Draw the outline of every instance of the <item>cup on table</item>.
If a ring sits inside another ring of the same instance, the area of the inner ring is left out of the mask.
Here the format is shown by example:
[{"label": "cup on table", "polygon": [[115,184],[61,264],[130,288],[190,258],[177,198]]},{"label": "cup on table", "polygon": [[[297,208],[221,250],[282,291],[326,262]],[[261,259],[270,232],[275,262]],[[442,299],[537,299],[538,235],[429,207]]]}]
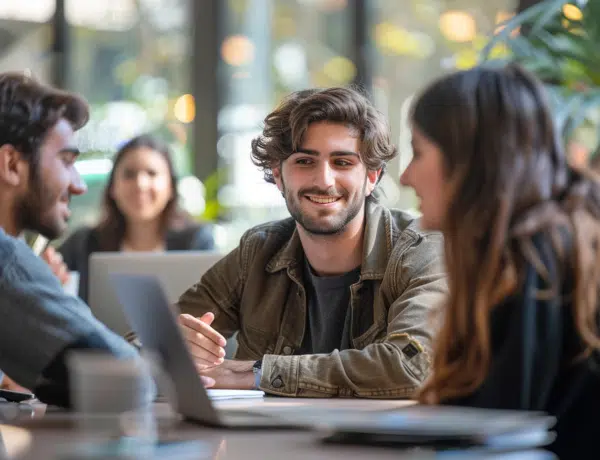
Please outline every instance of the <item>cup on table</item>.
[{"label": "cup on table", "polygon": [[156,426],[152,404],[154,393],[151,368],[148,358],[133,360],[118,359],[112,356],[97,352],[72,352],[68,358],[71,398],[72,406],[77,412],[81,422],[80,426],[85,441],[103,439],[122,440],[136,452],[136,458],[146,458],[152,454],[157,439]]}]

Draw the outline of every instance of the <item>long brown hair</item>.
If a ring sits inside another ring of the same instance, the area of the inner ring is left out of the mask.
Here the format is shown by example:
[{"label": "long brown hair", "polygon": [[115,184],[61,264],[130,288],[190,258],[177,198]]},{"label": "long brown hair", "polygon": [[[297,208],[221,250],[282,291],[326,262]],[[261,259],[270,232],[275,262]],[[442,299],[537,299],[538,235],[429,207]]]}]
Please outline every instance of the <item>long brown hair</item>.
[{"label": "long brown hair", "polygon": [[117,169],[129,153],[139,148],[147,148],[161,154],[167,163],[171,180],[172,196],[162,212],[161,219],[161,233],[165,236],[168,230],[180,228],[192,223],[192,218],[178,207],[177,178],[170,151],[166,144],[149,134],[144,134],[133,138],[123,145],[114,156],[112,169],[103,193],[102,217],[96,228],[101,251],[119,251],[127,228],[126,218],[111,195]]},{"label": "long brown hair", "polygon": [[[536,79],[518,66],[511,65],[501,69],[477,68],[452,74],[435,82],[420,95],[412,107],[413,124],[440,148],[442,153],[446,175],[451,187],[450,203],[443,224],[446,262],[448,269],[449,297],[441,313],[441,326],[436,339],[432,376],[425,384],[419,397],[424,402],[437,402],[469,394],[478,388],[486,377],[490,361],[490,314],[493,308],[519,289],[524,260],[531,260],[531,236],[545,231],[551,237],[562,266],[571,267],[570,279],[574,280],[573,316],[576,327],[588,350],[600,348],[597,322],[600,281],[600,191],[598,183],[568,166],[543,90]],[[555,236],[565,227],[572,243],[568,247]]]}]

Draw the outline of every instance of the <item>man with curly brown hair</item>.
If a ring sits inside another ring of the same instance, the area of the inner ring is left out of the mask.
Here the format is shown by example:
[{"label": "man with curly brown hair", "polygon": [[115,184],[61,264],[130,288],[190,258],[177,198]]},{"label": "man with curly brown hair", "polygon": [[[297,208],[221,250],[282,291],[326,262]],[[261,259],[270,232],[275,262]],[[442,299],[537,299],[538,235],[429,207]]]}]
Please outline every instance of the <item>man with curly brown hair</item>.
[{"label": "man with curly brown hair", "polygon": [[[201,375],[212,377],[219,388],[259,389],[283,396],[326,397],[410,398],[429,373],[431,332],[426,327],[429,314],[444,296],[446,285],[441,260],[441,235],[423,232],[408,214],[381,206],[374,195],[388,161],[397,155],[386,120],[361,93],[347,88],[302,90],[290,96],[264,120],[264,131],[252,143],[253,162],[264,171],[265,179],[279,187],[292,218],[255,227],[244,233],[239,246],[206,273],[198,283],[183,294],[178,303],[183,332]],[[235,360],[224,360],[226,338],[238,331]]]}]

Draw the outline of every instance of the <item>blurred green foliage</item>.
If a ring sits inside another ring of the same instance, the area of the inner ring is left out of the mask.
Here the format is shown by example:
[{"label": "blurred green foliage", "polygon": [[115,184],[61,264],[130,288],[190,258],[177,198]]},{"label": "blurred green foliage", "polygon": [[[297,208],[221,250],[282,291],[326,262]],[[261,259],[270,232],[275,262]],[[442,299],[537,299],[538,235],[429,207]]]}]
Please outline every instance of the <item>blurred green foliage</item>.
[{"label": "blurred green foliage", "polygon": [[[552,0],[544,0],[502,23],[496,33],[481,52],[481,62],[504,64],[507,60],[518,62],[539,77],[545,84],[555,110],[556,123],[567,145],[574,142],[588,150],[590,158],[600,153],[600,0],[576,1]],[[489,54],[500,45],[506,46],[508,53],[506,57],[497,58]]]}]

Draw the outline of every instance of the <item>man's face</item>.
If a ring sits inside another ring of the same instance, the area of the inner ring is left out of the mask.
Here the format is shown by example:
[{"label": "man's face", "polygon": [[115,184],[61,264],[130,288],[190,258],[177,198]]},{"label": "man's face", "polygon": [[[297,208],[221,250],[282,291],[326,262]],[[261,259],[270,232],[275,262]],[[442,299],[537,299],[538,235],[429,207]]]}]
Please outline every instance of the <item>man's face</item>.
[{"label": "man's face", "polygon": [[359,158],[360,139],[352,129],[342,124],[325,122],[316,122],[309,125],[306,131],[300,148],[283,162],[280,168],[274,168],[273,173],[277,186],[283,193],[288,210],[301,228],[312,235],[328,235],[342,233],[349,225],[362,226],[365,199],[372,192],[376,185],[379,171],[368,171]]},{"label": "man's face", "polygon": [[17,220],[21,228],[35,231],[50,239],[58,238],[66,229],[68,220],[70,216],[69,204],[71,195],[78,195],[86,192],[86,186],[74,166],[79,151],[74,147],[73,130],[70,124],[62,118],[48,133],[40,148],[39,157],[39,162],[36,168],[29,168],[29,178],[17,202]]}]

